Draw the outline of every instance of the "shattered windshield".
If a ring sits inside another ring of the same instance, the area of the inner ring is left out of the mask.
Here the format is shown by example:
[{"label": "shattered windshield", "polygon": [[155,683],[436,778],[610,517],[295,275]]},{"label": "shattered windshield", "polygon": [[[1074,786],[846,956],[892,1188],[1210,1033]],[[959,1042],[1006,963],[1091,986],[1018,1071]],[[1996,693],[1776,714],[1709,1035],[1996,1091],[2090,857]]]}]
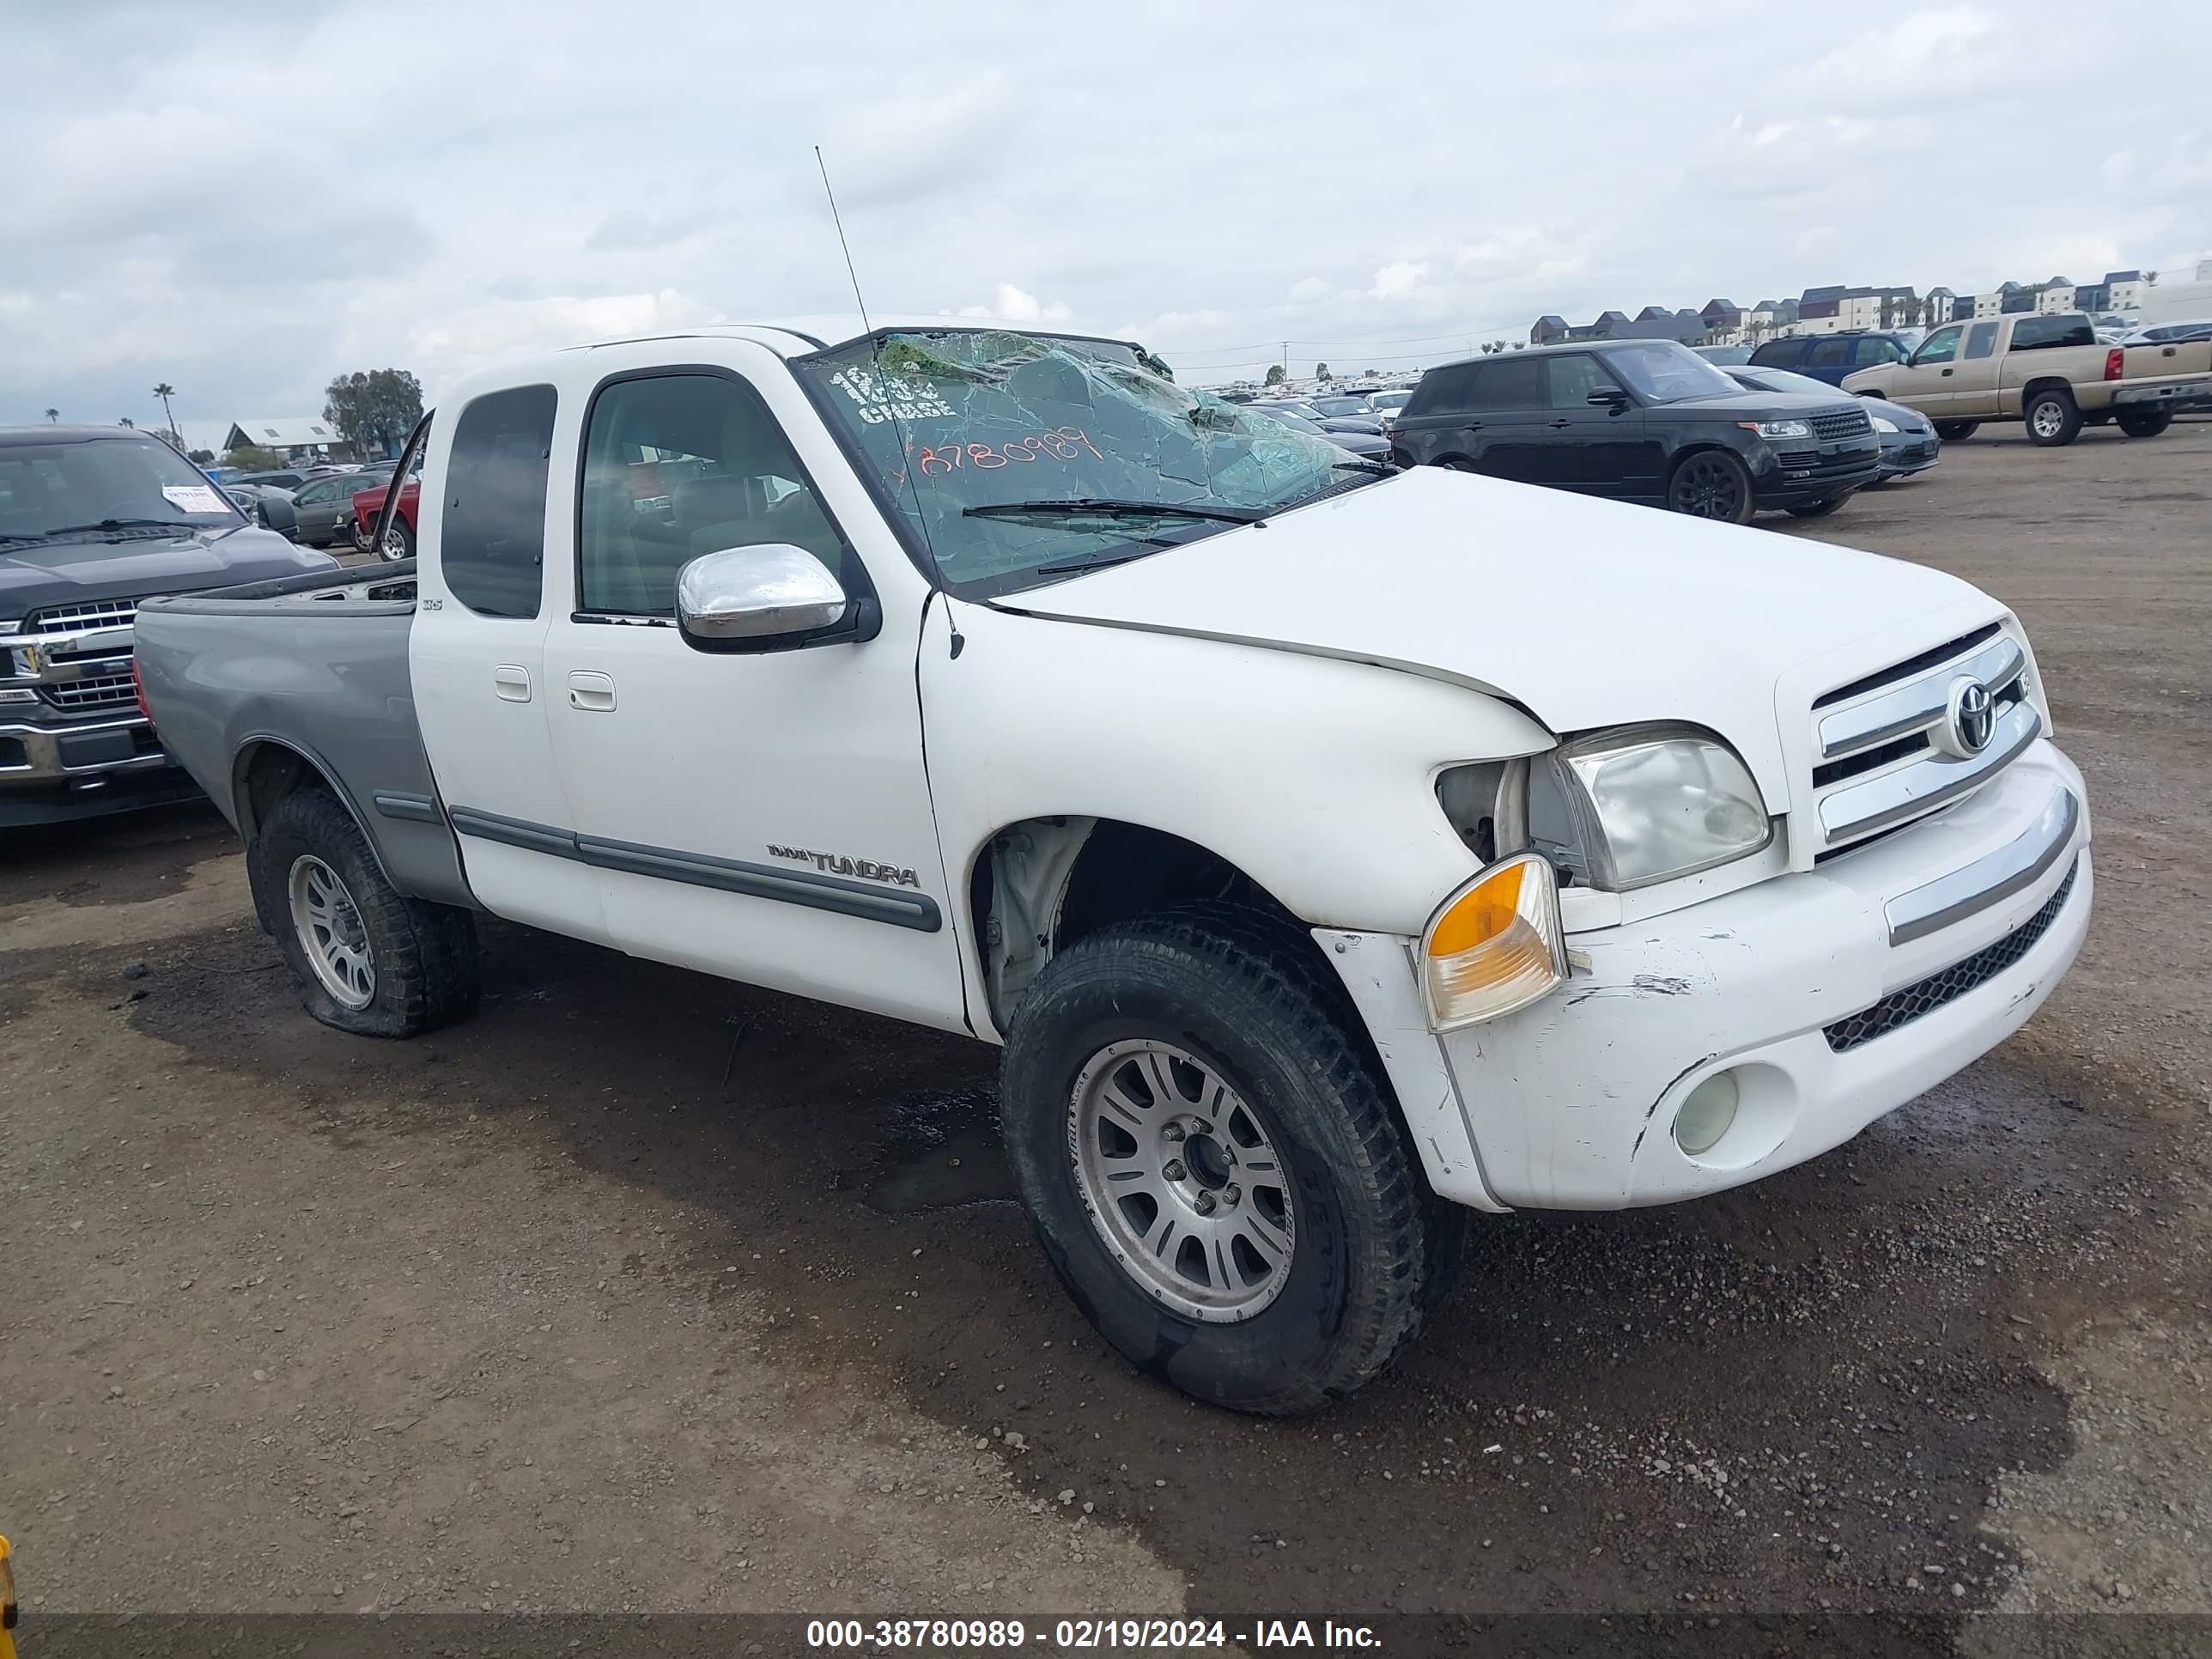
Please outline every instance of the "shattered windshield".
[{"label": "shattered windshield", "polygon": [[990,330],[894,331],[793,363],[876,479],[890,509],[917,526],[947,586],[976,598],[1002,592],[1215,534],[1333,489],[1366,482],[1359,464],[1334,443],[1164,379],[1129,345]]}]

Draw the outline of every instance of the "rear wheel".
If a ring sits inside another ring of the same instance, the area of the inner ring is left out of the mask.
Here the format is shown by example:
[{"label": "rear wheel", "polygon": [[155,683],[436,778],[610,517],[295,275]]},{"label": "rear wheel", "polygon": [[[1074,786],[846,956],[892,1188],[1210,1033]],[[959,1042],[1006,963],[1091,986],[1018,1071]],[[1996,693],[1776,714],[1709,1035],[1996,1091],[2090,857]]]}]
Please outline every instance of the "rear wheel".
[{"label": "rear wheel", "polygon": [[1739,459],[1725,451],[1711,450],[1692,454],[1678,464],[1670,477],[1666,497],[1669,508],[1679,513],[1735,524],[1747,523],[1755,511],[1749,472]]},{"label": "rear wheel", "polygon": [[1978,428],[1979,422],[1956,420],[1934,422],[1935,430],[1939,437],[1947,441],[1961,441],[1968,438]]},{"label": "rear wheel", "polygon": [[2172,423],[2172,416],[2170,410],[2121,412],[2114,418],[2123,433],[2130,438],[2154,437],[2165,432]]},{"label": "rear wheel", "polygon": [[477,1002],[477,942],[472,918],[466,911],[403,896],[386,879],[362,830],[344,806],[324,788],[298,789],[278,801],[252,844],[252,872],[263,915],[270,919],[307,1012],[325,1024],[356,1035],[410,1037],[473,1012]]},{"label": "rear wheel", "polygon": [[2082,417],[2070,393],[2063,388],[2047,387],[2032,394],[2023,408],[2023,416],[2030,441],[2039,447],[2063,447],[2074,441],[2081,429]]},{"label": "rear wheel", "polygon": [[1136,1365],[1208,1403],[1274,1416],[1313,1409],[1352,1392],[1387,1366],[1450,1287],[1465,1237],[1466,1212],[1426,1191],[1352,1011],[1304,942],[1251,912],[1211,905],[1139,920],[1091,933],[1054,957],[1032,987],[1012,1026],[1003,1066],[1003,1133],[1043,1249],[1073,1297],[1106,1338]]}]

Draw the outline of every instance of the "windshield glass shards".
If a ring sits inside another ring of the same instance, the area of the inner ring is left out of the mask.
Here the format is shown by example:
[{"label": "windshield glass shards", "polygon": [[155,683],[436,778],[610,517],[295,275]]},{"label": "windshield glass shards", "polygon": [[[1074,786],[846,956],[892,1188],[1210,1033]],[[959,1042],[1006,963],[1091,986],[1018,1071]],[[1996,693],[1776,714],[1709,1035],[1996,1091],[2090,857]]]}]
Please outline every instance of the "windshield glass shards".
[{"label": "windshield glass shards", "polygon": [[1111,562],[1211,536],[1347,485],[1349,454],[1319,434],[1304,434],[1261,411],[1244,410],[1165,379],[1129,345],[986,329],[890,331],[793,363],[876,481],[890,511],[917,526],[948,587],[979,598]]}]

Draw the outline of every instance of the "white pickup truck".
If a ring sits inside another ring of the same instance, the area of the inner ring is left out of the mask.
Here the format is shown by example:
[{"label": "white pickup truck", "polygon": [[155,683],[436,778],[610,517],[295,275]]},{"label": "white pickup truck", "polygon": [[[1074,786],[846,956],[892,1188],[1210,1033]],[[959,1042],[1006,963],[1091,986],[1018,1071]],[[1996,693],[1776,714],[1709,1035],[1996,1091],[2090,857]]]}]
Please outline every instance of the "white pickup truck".
[{"label": "white pickup truck", "polygon": [[1661,1204],[1731,1188],[1826,1152],[1988,1050],[2031,1016],[2074,959],[2093,903],[2081,778],[2058,750],[2029,642],[2003,605],[1948,574],[1870,555],[1436,469],[1395,472],[1173,383],[1133,344],[1023,329],[856,320],[712,329],[574,349],[467,379],[424,425],[418,560],[143,605],[137,663],[156,727],[245,836],[257,904],[317,1018],[350,1032],[410,1036],[474,1006],[474,912],[1001,1044],[1005,1141],[1043,1246],[1085,1311],[1130,1359],[1205,1400],[1264,1413],[1313,1408],[1372,1377],[1444,1297],[1477,1212]]}]

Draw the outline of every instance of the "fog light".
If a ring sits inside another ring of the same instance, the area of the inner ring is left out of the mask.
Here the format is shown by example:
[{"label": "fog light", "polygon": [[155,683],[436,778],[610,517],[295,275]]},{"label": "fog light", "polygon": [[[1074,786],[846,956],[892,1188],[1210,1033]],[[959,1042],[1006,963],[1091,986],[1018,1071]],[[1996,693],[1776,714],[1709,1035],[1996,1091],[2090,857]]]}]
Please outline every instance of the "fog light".
[{"label": "fog light", "polygon": [[1727,1133],[1735,1121],[1741,1097],[1738,1084],[1733,1072],[1723,1071],[1706,1079],[1690,1092],[1674,1118],[1673,1134],[1682,1152],[1694,1157],[1710,1151]]}]

